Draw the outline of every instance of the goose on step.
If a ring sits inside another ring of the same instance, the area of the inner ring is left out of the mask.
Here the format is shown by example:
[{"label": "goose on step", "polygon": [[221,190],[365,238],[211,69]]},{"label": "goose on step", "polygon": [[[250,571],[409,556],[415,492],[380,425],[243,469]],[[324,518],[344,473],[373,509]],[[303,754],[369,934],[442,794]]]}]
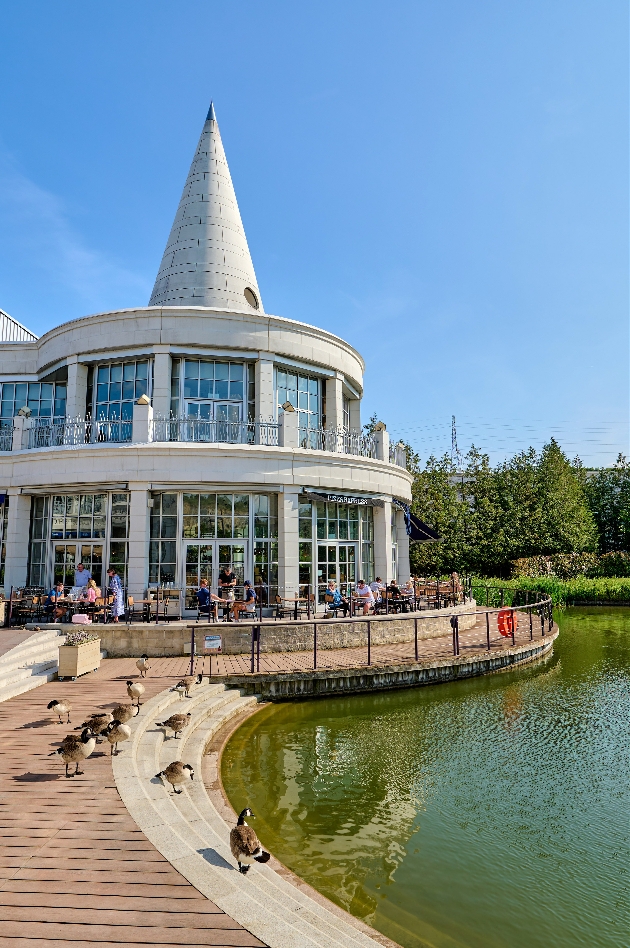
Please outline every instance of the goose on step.
[{"label": "goose on step", "polygon": [[175,793],[179,794],[183,791],[176,788],[194,780],[194,771],[192,766],[179,761],[175,761],[170,764],[162,771],[155,775],[158,778],[165,778],[171,785]]},{"label": "goose on step", "polygon": [[255,816],[248,806],[239,815],[236,827],[231,830],[230,837],[230,846],[232,853],[238,864],[239,873],[246,874],[253,862],[266,863],[270,858],[270,854],[263,849],[254,829],[247,824],[245,818]]},{"label": "goose on step", "polygon": [[112,756],[119,753],[118,744],[129,739],[131,736],[131,728],[126,724],[122,723],[118,720],[114,719],[109,725],[105,733],[106,736],[111,745],[111,752]]},{"label": "goose on step", "polygon": [[173,731],[176,739],[177,739],[182,730],[190,723],[191,717],[191,713],[185,714],[173,714],[163,722],[156,722],[156,726]]},{"label": "goose on step", "polygon": [[127,681],[126,683],[128,696],[133,700],[135,697],[137,704],[138,709],[141,705],[140,698],[145,692],[145,686],[139,682]]},{"label": "goose on step", "polygon": [[171,690],[177,691],[180,695],[180,697],[190,697],[190,690],[194,684],[201,684],[203,681],[203,676],[200,672],[196,677],[192,676],[182,678]]},{"label": "goose on step", "polygon": [[123,724],[125,724],[139,713],[139,709],[136,705],[130,704],[120,704],[111,711],[113,720],[116,720]]}]

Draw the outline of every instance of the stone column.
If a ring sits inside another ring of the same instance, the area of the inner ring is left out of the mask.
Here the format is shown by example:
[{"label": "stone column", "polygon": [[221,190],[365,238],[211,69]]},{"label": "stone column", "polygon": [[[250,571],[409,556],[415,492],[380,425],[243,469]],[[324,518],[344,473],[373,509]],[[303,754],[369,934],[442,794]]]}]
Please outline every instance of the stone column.
[{"label": "stone column", "polygon": [[152,425],[154,412],[147,395],[143,395],[133,404],[132,441],[135,443],[147,443],[153,440],[153,429]]},{"label": "stone column", "polygon": [[18,414],[13,418],[12,449],[13,452],[24,450],[28,447],[28,431],[33,425],[33,420],[29,417]]},{"label": "stone column", "polygon": [[153,388],[152,405],[155,413],[170,417],[171,397],[171,381],[172,361],[168,347],[154,347],[153,380]]},{"label": "stone column", "polygon": [[144,598],[148,582],[150,523],[150,510],[148,506],[149,491],[149,482],[129,482],[130,500],[130,513],[128,555],[128,594],[137,599]]},{"label": "stone column", "polygon": [[278,579],[279,595],[283,597],[292,598],[299,589],[299,526],[298,522],[299,514],[299,489],[292,489],[278,494],[278,529],[279,575]]},{"label": "stone column", "polygon": [[389,449],[390,445],[389,434],[384,427],[375,431],[374,435],[376,446],[376,455],[377,459],[389,463]]},{"label": "stone column", "polygon": [[9,508],[6,539],[5,580],[4,585],[5,595],[8,599],[11,586],[21,588],[27,583],[31,502],[31,495],[21,494],[18,488],[8,490],[9,500]]},{"label": "stone column", "polygon": [[383,507],[373,507],[374,531],[374,551],[375,575],[380,576],[384,583],[389,583],[392,578],[392,543],[391,520],[391,501],[384,501]]},{"label": "stone column", "polygon": [[406,530],[403,511],[398,508],[395,516],[398,551],[398,567],[399,581],[406,582],[410,576],[410,561],[409,548],[410,550],[409,538]]},{"label": "stone column", "polygon": [[255,362],[255,410],[256,420],[268,421],[276,418],[276,407],[274,397],[274,366],[273,361],[261,358]]},{"label": "stone column", "polygon": [[353,430],[360,430],[361,428],[360,404],[361,405],[360,399],[351,399],[349,403],[350,427]]},{"label": "stone column", "polygon": [[280,413],[279,420],[278,441],[279,447],[286,447],[297,448],[299,445],[299,420],[298,413],[294,411],[285,411]]},{"label": "stone column", "polygon": [[326,387],[326,428],[331,430],[344,427],[343,416],[343,376],[338,372],[335,377],[327,379],[325,383]]},{"label": "stone column", "polygon": [[67,366],[68,374],[66,400],[66,417],[74,419],[77,418],[83,419],[87,411],[91,411],[91,406],[86,406],[88,371],[88,366],[78,362],[77,355],[68,358]]}]

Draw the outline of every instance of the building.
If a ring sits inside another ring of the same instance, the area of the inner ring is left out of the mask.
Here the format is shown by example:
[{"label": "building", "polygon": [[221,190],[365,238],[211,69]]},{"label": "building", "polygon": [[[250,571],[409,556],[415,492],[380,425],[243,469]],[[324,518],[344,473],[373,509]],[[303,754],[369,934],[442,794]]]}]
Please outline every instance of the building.
[{"label": "building", "polygon": [[10,587],[49,586],[55,578],[72,585],[75,565],[81,560],[102,583],[107,564],[116,564],[130,594],[140,598],[152,582],[193,590],[204,575],[215,586],[221,566],[232,564],[241,582],[247,578],[270,587],[268,595],[293,595],[301,583],[315,585],[333,577],[339,582],[409,574],[408,542],[400,502],[409,502],[411,481],[400,446],[390,446],[386,430],[367,435],[360,430],[364,363],[359,353],[342,339],[319,328],[265,312],[212,105],[196,150],[148,306],[88,316],[61,325],[38,338],[2,313],[0,351],[0,480],[2,540],[1,582],[7,595]]}]

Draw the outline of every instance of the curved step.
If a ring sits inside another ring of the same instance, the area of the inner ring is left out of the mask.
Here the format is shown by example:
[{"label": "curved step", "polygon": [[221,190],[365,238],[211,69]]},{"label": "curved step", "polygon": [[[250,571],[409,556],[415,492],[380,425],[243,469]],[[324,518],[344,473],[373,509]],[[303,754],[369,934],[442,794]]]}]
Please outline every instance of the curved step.
[{"label": "curved step", "polygon": [[58,648],[65,640],[65,636],[49,631],[43,631],[34,633],[22,642],[0,656],[0,703],[53,680],[57,673],[58,663]]},{"label": "curved step", "polygon": [[[230,829],[210,800],[201,777],[203,756],[210,740],[230,718],[259,701],[258,695],[246,697],[221,685],[197,686],[190,699],[182,699],[174,692],[163,692],[146,703],[132,723],[133,733],[131,741],[121,746],[122,753],[113,759],[114,776],[121,798],[140,828],[156,847],[186,879],[233,918],[272,948],[373,948],[382,943],[360,931],[278,875],[269,865],[255,865],[245,877],[238,873],[229,846]],[[179,795],[172,794],[155,774],[176,759],[192,764],[196,779]],[[180,739],[164,738],[164,731],[154,723],[169,714],[191,712],[191,722]]]}]

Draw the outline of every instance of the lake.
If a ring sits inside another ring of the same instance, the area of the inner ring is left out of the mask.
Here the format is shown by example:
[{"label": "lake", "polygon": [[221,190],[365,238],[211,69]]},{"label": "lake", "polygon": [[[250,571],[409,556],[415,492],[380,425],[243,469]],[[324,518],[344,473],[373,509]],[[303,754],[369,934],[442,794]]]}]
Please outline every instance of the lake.
[{"label": "lake", "polygon": [[561,630],[552,657],[520,670],[466,681],[383,693],[269,705],[246,721],[231,738],[222,757],[223,784],[236,812],[249,804],[257,817],[252,821],[262,842],[288,867],[333,901],[407,948],[626,948],[630,943],[628,880],[630,869],[630,770],[628,748],[630,716],[630,609],[577,608],[555,613]]}]

